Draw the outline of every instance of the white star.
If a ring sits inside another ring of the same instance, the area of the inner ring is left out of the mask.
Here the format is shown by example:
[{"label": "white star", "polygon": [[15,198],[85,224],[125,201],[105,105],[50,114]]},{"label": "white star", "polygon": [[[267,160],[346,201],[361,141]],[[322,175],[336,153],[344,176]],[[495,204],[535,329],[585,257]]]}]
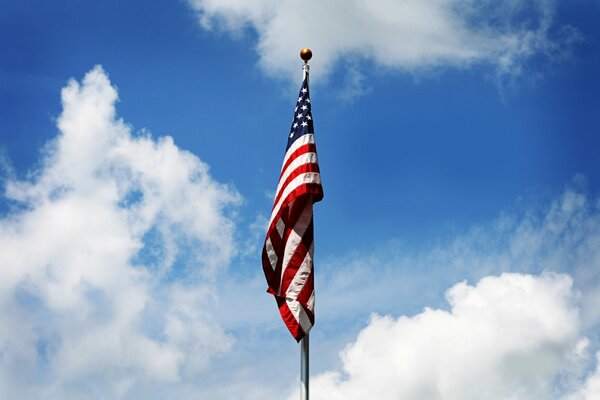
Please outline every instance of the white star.
[{"label": "white star", "polygon": [[306,101],[308,103],[310,103],[310,99],[307,98]]},{"label": "white star", "polygon": [[298,108],[297,106],[295,109],[295,113],[298,109]]},{"label": "white star", "polygon": [[312,119],[310,115],[308,115],[305,117],[309,120],[311,120]]},{"label": "white star", "polygon": [[308,107],[305,105],[304,104],[301,108],[302,110],[306,110]]},{"label": "white star", "polygon": [[304,88],[300,91],[305,94],[307,91],[307,90],[308,89]]},{"label": "white star", "polygon": [[291,132],[289,136],[291,139],[293,137],[294,133],[295,132]]},{"label": "white star", "polygon": [[304,127],[305,127],[309,124],[305,121],[300,124]]},{"label": "white star", "polygon": [[303,98],[301,95],[298,99],[298,102],[301,102]]},{"label": "white star", "polygon": [[297,119],[301,118],[302,116],[301,112],[300,114],[299,112],[296,116]]},{"label": "white star", "polygon": [[298,124],[296,121],[293,125],[293,128],[297,128]]}]

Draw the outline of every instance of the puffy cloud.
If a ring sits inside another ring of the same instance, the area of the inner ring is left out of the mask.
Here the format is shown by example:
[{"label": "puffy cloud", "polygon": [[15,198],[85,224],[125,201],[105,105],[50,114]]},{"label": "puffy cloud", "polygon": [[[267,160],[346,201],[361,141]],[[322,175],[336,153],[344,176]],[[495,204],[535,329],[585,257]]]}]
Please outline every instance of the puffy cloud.
[{"label": "puffy cloud", "polygon": [[[503,398],[525,399],[536,398],[595,399],[599,372],[590,372],[587,380],[583,379],[594,363],[582,349],[586,343],[584,336],[589,336],[589,351],[598,350],[597,331],[600,321],[597,304],[600,296],[600,199],[586,194],[584,177],[577,176],[565,191],[551,202],[534,207],[522,203],[515,209],[488,223],[458,233],[454,231],[417,250],[398,241],[387,242],[371,254],[355,253],[322,261],[316,284],[319,296],[319,324],[313,345],[332,360],[346,343],[351,343],[342,353],[340,370],[332,370],[330,361],[327,373],[320,374],[314,384],[313,397],[323,392],[332,399],[348,396],[362,385],[371,389],[382,386],[390,391],[389,397],[372,391],[369,397],[396,398],[454,398],[450,388],[441,383],[448,373],[448,382],[465,383],[464,394],[472,382],[485,382],[495,393],[512,392]],[[478,367],[486,368],[497,381],[487,383],[479,370],[469,369],[475,359]],[[462,283],[447,291],[446,302],[439,298],[444,289],[463,279],[479,284],[472,286]],[[474,339],[469,327],[487,328],[492,333]],[[360,322],[373,312],[378,313],[365,328]],[[360,356],[366,361],[364,373],[356,365]],[[421,387],[435,393],[416,394]],[[346,326],[350,332],[341,333],[338,326]],[[386,375],[387,369],[397,371],[396,376]],[[492,331],[495,323],[498,331],[495,339]],[[357,339],[353,336],[358,329],[363,329]],[[462,381],[452,374],[466,375]],[[338,343],[335,338],[343,336],[344,342]],[[498,360],[518,360],[512,364]],[[480,394],[474,398],[494,398]],[[319,341],[327,341],[328,346],[319,345]],[[497,340],[493,345],[485,340]]]},{"label": "puffy cloud", "polygon": [[370,398],[387,399],[520,399],[555,398],[557,386],[579,370],[588,342],[581,334],[581,325],[571,278],[566,275],[547,273],[537,276],[513,273],[506,273],[499,276],[485,277],[473,286],[463,282],[451,287],[446,294],[450,310],[426,308],[423,312],[411,317],[373,316],[367,327],[360,332],[357,339],[341,352],[342,372],[330,371],[321,374],[312,381],[312,396],[316,399],[346,400]]},{"label": "puffy cloud", "polygon": [[133,135],[129,126],[115,115],[117,92],[101,67],[94,67],[81,82],[71,80],[62,92],[63,111],[57,121],[59,136],[46,146],[39,168],[26,179],[8,178],[5,195],[12,203],[12,210],[0,220],[0,252],[3,256],[0,284],[0,398],[124,398],[134,389],[150,383],[174,383],[203,371],[213,355],[231,348],[233,338],[224,332],[209,310],[215,300],[214,290],[208,282],[215,270],[224,267],[233,255],[234,224],[229,210],[240,201],[236,190],[213,181],[206,165],[194,155],[178,148],[169,136],[154,140],[147,134]]},{"label": "puffy cloud", "polygon": [[296,77],[298,73],[298,49],[305,47],[313,48],[316,56],[312,63],[320,71],[317,76],[326,74],[338,60],[350,61],[352,73],[359,76],[353,63],[359,60],[369,60],[380,66],[414,72],[448,66],[462,68],[480,64],[493,65],[498,76],[512,76],[520,74],[525,63],[533,57],[542,55],[550,60],[560,59],[570,44],[579,37],[577,32],[569,26],[556,26],[554,19],[556,4],[555,0],[501,1],[451,0],[447,1],[393,0],[346,0],[328,1],[308,0],[300,4],[291,1],[263,0],[249,2],[236,0],[187,0],[198,15],[199,23],[206,29],[216,28],[239,35],[248,27],[256,31],[258,37],[257,50],[260,56],[260,65],[271,74]]}]

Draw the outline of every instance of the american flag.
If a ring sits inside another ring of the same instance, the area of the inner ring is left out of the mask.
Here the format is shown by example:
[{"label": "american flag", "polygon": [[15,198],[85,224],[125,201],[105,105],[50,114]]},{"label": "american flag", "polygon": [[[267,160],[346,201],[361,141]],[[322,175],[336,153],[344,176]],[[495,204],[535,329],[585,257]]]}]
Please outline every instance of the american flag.
[{"label": "american flag", "polygon": [[285,155],[262,253],[262,263],[268,286],[267,292],[275,296],[283,320],[294,338],[299,341],[306,335],[314,324],[313,225],[313,203],[321,200],[323,196],[315,143],[308,84],[308,73],[306,73],[298,98],[290,131]]}]

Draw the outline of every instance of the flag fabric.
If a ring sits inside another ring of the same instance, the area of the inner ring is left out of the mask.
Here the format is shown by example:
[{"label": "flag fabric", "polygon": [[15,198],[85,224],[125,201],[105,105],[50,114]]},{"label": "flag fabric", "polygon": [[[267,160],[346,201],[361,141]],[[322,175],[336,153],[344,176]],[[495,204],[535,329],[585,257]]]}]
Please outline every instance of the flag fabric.
[{"label": "flag fabric", "polygon": [[293,337],[299,342],[309,331],[315,322],[314,310],[313,231],[313,204],[323,198],[323,194],[315,144],[308,84],[308,73],[306,73],[296,105],[273,207],[262,253],[262,265],[268,285],[267,292],[274,295],[282,318]]}]

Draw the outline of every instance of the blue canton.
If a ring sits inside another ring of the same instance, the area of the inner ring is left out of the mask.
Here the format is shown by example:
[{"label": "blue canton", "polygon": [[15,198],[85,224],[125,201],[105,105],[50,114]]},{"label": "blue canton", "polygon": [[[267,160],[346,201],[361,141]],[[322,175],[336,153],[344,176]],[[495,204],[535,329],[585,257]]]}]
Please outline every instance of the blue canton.
[{"label": "blue canton", "polygon": [[308,74],[302,84],[296,106],[288,140],[286,152],[295,140],[306,134],[312,134],[314,133],[308,85]]}]

